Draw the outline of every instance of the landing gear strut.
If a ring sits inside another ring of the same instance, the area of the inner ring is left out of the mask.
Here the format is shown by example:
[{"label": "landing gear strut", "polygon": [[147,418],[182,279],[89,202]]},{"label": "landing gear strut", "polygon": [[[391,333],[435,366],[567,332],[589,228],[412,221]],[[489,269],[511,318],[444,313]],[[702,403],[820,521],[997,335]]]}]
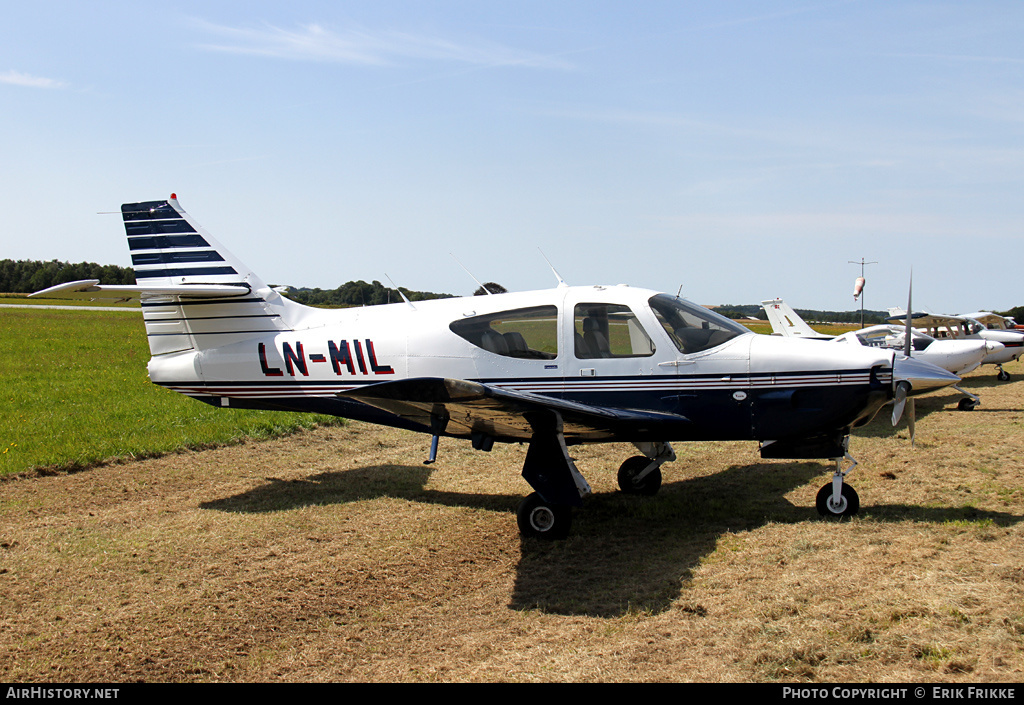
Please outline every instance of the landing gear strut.
[{"label": "landing gear strut", "polygon": [[999,371],[997,374],[997,379],[1000,381],[1009,381],[1011,377],[1009,373],[1004,370],[1001,364],[997,365]]},{"label": "landing gear strut", "polygon": [[[859,496],[852,486],[844,484],[844,478],[857,466],[857,462],[847,451],[842,458],[835,458],[836,466],[832,481],[821,488],[816,496],[816,507],[820,515],[826,518],[841,519],[853,516],[859,511]],[[842,466],[845,459],[852,463],[844,472]],[[844,449],[848,448],[849,436],[843,442]]]},{"label": "landing gear strut", "polygon": [[517,521],[522,536],[551,540],[563,539],[567,536],[572,522],[572,506],[583,506],[582,498],[592,493],[590,486],[579,472],[568,452],[563,433],[561,415],[554,410],[546,414],[537,414],[531,420],[533,431],[523,468],[522,475],[535,491],[522,501],[517,511]]},{"label": "landing gear strut", "polygon": [[962,411],[970,411],[977,407],[980,403],[980,397],[970,393],[961,388],[957,385],[953,385],[953,388],[965,395],[958,403],[958,409]]},{"label": "landing gear strut", "polygon": [[[522,475],[535,491],[523,500],[517,509],[517,523],[523,537],[552,540],[563,539],[568,535],[572,522],[572,508],[582,506],[584,497],[592,493],[590,486],[580,473],[569,455],[562,429],[561,415],[555,410],[544,414],[536,414],[529,419],[533,432],[522,471]],[[619,485],[624,493],[654,495],[661,486],[660,465],[677,457],[667,442],[635,442],[636,447],[645,455],[631,457],[623,463],[618,472]]]}]

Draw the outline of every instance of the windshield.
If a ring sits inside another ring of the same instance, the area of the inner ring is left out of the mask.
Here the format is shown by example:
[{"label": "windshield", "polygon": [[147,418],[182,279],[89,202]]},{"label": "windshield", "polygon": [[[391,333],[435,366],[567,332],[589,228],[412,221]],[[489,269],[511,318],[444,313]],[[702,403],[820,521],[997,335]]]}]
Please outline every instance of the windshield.
[{"label": "windshield", "polygon": [[747,328],[706,308],[667,294],[659,294],[649,298],[649,304],[672,341],[681,352],[687,354],[699,352],[718,346],[740,335],[750,332]]}]

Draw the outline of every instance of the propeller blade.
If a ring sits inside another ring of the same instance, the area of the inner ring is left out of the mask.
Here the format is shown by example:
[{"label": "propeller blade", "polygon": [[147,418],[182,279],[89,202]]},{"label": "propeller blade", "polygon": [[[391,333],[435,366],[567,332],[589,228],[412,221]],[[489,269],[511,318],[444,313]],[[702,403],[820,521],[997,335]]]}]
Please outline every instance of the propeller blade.
[{"label": "propeller blade", "polygon": [[910,386],[907,382],[901,382],[897,384],[895,391],[892,418],[892,425],[896,426],[902,416],[907,399],[907,397]]},{"label": "propeller blade", "polygon": [[908,423],[909,433],[912,449],[915,447],[915,419],[916,415],[915,402],[915,398],[910,398],[909,403],[909,410]]},{"label": "propeller blade", "polygon": [[904,340],[904,353],[907,357],[911,357],[912,347],[912,327],[911,323],[912,305],[912,271],[911,269],[908,291],[908,299]]}]

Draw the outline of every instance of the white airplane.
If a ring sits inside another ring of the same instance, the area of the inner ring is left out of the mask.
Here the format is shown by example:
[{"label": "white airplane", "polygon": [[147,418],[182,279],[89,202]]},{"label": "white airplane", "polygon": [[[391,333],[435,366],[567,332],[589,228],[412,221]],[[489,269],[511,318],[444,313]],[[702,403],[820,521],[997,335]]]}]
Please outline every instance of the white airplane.
[{"label": "white airplane", "polygon": [[[782,298],[760,302],[767,314],[775,335],[821,340],[901,351],[906,349],[906,328],[897,325],[881,324],[835,336],[831,336],[815,332]],[[928,362],[959,376],[976,369],[990,355],[997,353],[1003,349],[1003,345],[997,341],[979,340],[939,340],[911,328],[911,353],[914,358]],[[952,387],[965,395],[958,404],[959,410],[973,410],[980,402],[980,398],[956,385]]]},{"label": "white airplane", "polygon": [[[1003,365],[1018,359],[1024,354],[1024,331],[1004,329],[991,330],[971,316],[957,316],[923,313],[914,313],[910,318],[913,326],[940,340],[983,340],[1001,343],[1004,347],[993,351],[982,360],[983,365],[996,365],[998,369],[997,378],[1001,381],[1009,381],[1010,375],[1003,369]],[[906,310],[899,308],[889,308],[890,322],[897,323],[906,323]]]},{"label": "white airplane", "polygon": [[844,479],[857,463],[848,453],[850,429],[867,423],[886,402],[951,384],[958,378],[932,365],[873,348],[845,348],[823,357],[819,343],[766,337],[677,296],[625,286],[558,287],[548,290],[332,310],[305,307],[279,295],[186,214],[173,194],[168,200],[126,204],[121,208],[138,284],[130,286],[100,285],[96,279],[58,285],[31,296],[117,300],[140,296],[152,356],[147,368],[152,382],[215,406],[313,411],[431,434],[430,462],[435,461],[439,436],[469,439],[475,449],[490,450],[494,442],[528,442],[522,474],[535,491],[521,503],[516,518],[524,536],[559,539],[569,532],[573,509],[592,491],[567,451],[574,443],[630,441],[643,453],[626,460],[618,470],[619,487],[626,493],[653,494],[661,487],[661,464],[676,458],[670,442],[698,440],[758,440],[764,458],[825,458],[835,460],[833,480],[818,492],[817,508],[824,516],[841,517],[857,513],[860,498]]},{"label": "white airplane", "polygon": [[959,315],[962,317],[967,318],[977,321],[990,330],[1021,330],[1012,317],[1007,317],[991,312],[973,312]]}]

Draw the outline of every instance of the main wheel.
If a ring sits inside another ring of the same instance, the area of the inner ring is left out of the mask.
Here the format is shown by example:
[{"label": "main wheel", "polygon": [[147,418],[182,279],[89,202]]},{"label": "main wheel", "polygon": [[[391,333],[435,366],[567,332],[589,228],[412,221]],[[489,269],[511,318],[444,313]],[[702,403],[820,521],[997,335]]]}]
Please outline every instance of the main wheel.
[{"label": "main wheel", "polygon": [[832,500],[833,491],[832,483],[828,483],[819,490],[816,500],[816,508],[820,515],[827,518],[845,518],[855,515],[859,510],[859,496],[852,486],[843,483],[841,490],[841,499],[838,505],[833,505]]},{"label": "main wheel", "polygon": [[618,483],[620,488],[624,493],[651,496],[657,493],[662,483],[662,476],[660,468],[656,468],[640,480],[635,479],[652,461],[644,456],[633,456],[624,461],[618,471]]},{"label": "main wheel", "polygon": [[996,376],[999,381],[1010,381],[1010,374],[1005,371],[1001,369]]},{"label": "main wheel", "polygon": [[572,513],[570,506],[551,504],[542,499],[538,493],[534,492],[529,495],[520,503],[517,513],[517,521],[521,534],[526,537],[554,540],[566,538],[571,527]]},{"label": "main wheel", "polygon": [[961,399],[958,403],[958,409],[962,411],[971,411],[977,406],[977,402],[972,399],[966,397]]}]

